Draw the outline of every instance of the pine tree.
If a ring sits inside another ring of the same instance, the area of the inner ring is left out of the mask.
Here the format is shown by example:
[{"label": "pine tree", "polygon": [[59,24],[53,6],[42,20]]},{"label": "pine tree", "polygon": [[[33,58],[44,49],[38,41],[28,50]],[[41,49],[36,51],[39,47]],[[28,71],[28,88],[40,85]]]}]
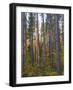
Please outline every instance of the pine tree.
[{"label": "pine tree", "polygon": [[51,26],[52,22],[51,24],[52,20],[51,22],[52,18],[51,14],[47,14],[47,21],[48,27],[49,39],[48,38],[49,42],[48,40],[49,44],[49,52],[50,64],[53,65],[53,53],[52,55],[53,51],[52,40],[52,27]]},{"label": "pine tree", "polygon": [[43,39],[42,48],[42,54],[43,64],[45,64],[46,60],[46,52],[45,39],[45,27],[44,18],[44,14],[41,14],[42,20],[42,38],[43,36],[42,41]]},{"label": "pine tree", "polygon": [[30,48],[30,59],[32,66],[34,63],[34,58],[33,45],[33,36],[34,24],[35,20],[34,22],[34,14],[33,13],[29,13],[29,36]]},{"label": "pine tree", "polygon": [[40,64],[40,47],[39,43],[40,45],[39,38],[39,28],[38,17],[38,13],[36,13],[35,18],[35,23],[36,35],[36,59],[38,67]]},{"label": "pine tree", "polygon": [[22,70],[23,70],[26,60],[26,36],[27,24],[27,17],[26,19],[27,13],[21,13],[21,26],[22,24],[21,29],[22,36],[21,34],[22,37],[21,38],[21,43],[22,47],[21,45],[22,49],[21,47],[22,60]]},{"label": "pine tree", "polygon": [[59,25],[60,15],[55,15],[55,25],[56,23],[55,28],[56,41],[56,69],[59,75],[61,72],[61,67],[60,54],[60,30]]}]

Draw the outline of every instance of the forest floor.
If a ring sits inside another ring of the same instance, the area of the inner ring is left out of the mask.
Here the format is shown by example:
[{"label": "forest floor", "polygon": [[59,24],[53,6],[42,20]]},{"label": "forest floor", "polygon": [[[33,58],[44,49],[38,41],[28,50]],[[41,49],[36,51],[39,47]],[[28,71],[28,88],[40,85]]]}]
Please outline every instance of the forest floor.
[{"label": "forest floor", "polygon": [[[30,77],[35,76],[33,77],[38,76],[53,76],[64,75],[64,51],[62,46],[60,58],[61,60],[61,67],[60,72],[57,71],[56,66],[56,53],[54,49],[53,54],[53,62],[52,66],[50,63],[49,57],[48,59],[49,55],[46,55],[46,61],[44,62],[42,62],[42,58],[40,58],[40,61],[38,65],[37,61],[34,61],[32,65],[31,63],[30,60],[31,62],[29,55],[30,57],[30,53],[27,49],[26,58],[27,56],[27,61],[26,61],[24,66],[23,66],[22,70],[21,74],[22,72],[22,77]],[[37,57],[34,57],[34,60],[37,60],[35,58]],[[47,52],[46,51],[46,53],[47,53]],[[34,56],[35,56],[35,55],[34,54]]]}]

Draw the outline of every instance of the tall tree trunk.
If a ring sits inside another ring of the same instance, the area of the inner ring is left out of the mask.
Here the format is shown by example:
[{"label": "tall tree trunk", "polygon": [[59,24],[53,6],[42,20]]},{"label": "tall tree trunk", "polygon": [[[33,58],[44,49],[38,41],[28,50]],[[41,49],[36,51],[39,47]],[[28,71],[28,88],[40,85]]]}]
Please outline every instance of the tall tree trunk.
[{"label": "tall tree trunk", "polygon": [[22,70],[23,70],[26,58],[26,33],[27,25],[26,21],[27,21],[26,17],[26,13],[21,13],[21,35],[22,33],[21,37],[22,35],[21,40],[21,48],[22,60]]},{"label": "tall tree trunk", "polygon": [[39,30],[38,17],[38,13],[36,16],[37,19],[36,24],[36,51],[37,57],[36,55],[37,60],[37,64],[39,67],[40,61],[40,52],[39,39]]},{"label": "tall tree trunk", "polygon": [[56,23],[55,33],[56,35],[56,68],[59,75],[61,71],[61,67],[60,56],[60,33],[59,24],[59,20],[60,16],[59,15],[55,15]]},{"label": "tall tree trunk", "polygon": [[53,65],[53,54],[51,53],[53,53],[52,40],[52,32],[51,21],[51,17],[52,17],[49,13],[47,16],[48,22],[48,26],[49,38],[49,52],[50,64]]},{"label": "tall tree trunk", "polygon": [[30,44],[30,57],[31,63],[33,66],[34,61],[34,57],[33,48],[33,22],[34,24],[33,19],[33,15],[34,14],[30,13],[29,26],[29,34],[30,40],[29,38]]},{"label": "tall tree trunk", "polygon": [[46,58],[46,52],[45,39],[45,31],[44,18],[44,14],[40,14],[42,15],[42,28],[43,36],[42,34],[43,38],[43,43],[42,48],[43,60],[43,64],[45,64]]},{"label": "tall tree trunk", "polygon": [[47,19],[47,15],[46,13],[46,17],[45,28],[45,46],[46,54],[45,52],[46,56],[46,63],[49,64],[47,62],[49,61],[49,57],[48,59],[49,55],[48,51],[49,53],[48,48],[48,26]]},{"label": "tall tree trunk", "polygon": [[62,17],[62,41],[64,47],[64,14]]}]

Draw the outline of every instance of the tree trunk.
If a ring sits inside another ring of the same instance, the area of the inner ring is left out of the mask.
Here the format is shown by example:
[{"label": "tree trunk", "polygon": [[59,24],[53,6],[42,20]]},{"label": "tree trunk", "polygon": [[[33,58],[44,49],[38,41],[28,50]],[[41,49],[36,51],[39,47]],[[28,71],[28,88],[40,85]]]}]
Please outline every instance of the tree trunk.
[{"label": "tree trunk", "polygon": [[37,62],[38,67],[40,63],[40,52],[39,39],[39,30],[38,17],[38,13],[36,16],[37,19],[36,24],[36,52],[37,56],[36,54]]},{"label": "tree trunk", "polygon": [[43,64],[45,64],[46,58],[46,52],[45,39],[45,33],[44,20],[44,14],[42,14],[42,32],[43,36],[42,34],[43,38],[42,48],[42,52],[43,58],[42,56],[43,60]]},{"label": "tree trunk", "polygon": [[50,64],[53,65],[53,54],[51,53],[53,53],[52,40],[52,33],[51,20],[51,15],[49,15],[51,14],[47,15],[48,22],[48,26],[49,38],[49,52]]},{"label": "tree trunk", "polygon": [[27,21],[26,17],[26,13],[21,13],[21,35],[22,33],[21,37],[22,35],[21,40],[21,48],[22,60],[22,68],[23,70],[24,66],[26,59],[26,32],[27,26],[26,19]]},{"label": "tree trunk", "polygon": [[56,22],[56,26],[55,30],[56,38],[56,68],[59,75],[61,71],[61,67],[60,56],[60,35],[59,22],[59,17],[60,19],[59,15],[57,15],[55,16]]},{"label": "tree trunk", "polygon": [[33,19],[33,15],[34,14],[30,13],[29,26],[29,34],[30,40],[29,38],[30,46],[30,59],[32,66],[34,62],[34,58],[33,47],[33,22],[34,24]]}]

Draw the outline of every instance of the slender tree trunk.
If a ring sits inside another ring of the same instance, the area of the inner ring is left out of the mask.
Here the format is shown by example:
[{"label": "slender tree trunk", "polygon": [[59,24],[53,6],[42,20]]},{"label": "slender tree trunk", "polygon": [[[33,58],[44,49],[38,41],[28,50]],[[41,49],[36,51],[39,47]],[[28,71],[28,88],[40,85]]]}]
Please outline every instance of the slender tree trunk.
[{"label": "slender tree trunk", "polygon": [[46,13],[46,17],[45,28],[45,44],[46,50],[45,48],[46,52],[46,64],[49,60],[49,59],[48,56],[49,58],[49,54],[48,51],[49,53],[48,46],[49,46],[48,41],[48,23],[47,19],[47,15]]},{"label": "slender tree trunk", "polygon": [[33,33],[34,32],[30,31],[30,57],[31,63],[33,66]]},{"label": "slender tree trunk", "polygon": [[40,52],[39,39],[39,30],[38,17],[38,13],[36,17],[37,17],[37,23],[36,27],[37,25],[36,33],[36,37],[37,35],[36,40],[36,49],[37,59],[37,63],[39,67],[40,59]]},{"label": "slender tree trunk", "polygon": [[29,22],[30,20],[29,27],[29,33],[30,41],[29,39],[30,43],[30,58],[32,66],[34,62],[34,58],[33,47],[33,15],[34,14],[30,13],[30,18]]},{"label": "slender tree trunk", "polygon": [[53,55],[52,52],[53,54],[52,45],[52,38],[51,40],[52,36],[52,32],[50,30],[49,35],[49,52],[50,60],[50,64],[53,65]]},{"label": "slender tree trunk", "polygon": [[22,49],[21,47],[22,60],[22,70],[23,70],[26,59],[26,33],[27,25],[26,21],[27,21],[26,17],[26,13],[22,13],[21,16],[21,26],[22,24],[21,29],[22,30],[21,33],[22,34],[21,37],[22,35],[21,40],[21,44],[22,46],[21,45]]},{"label": "slender tree trunk", "polygon": [[51,53],[53,53],[52,40],[52,33],[51,20],[51,15],[49,15],[51,14],[47,15],[48,22],[48,26],[49,38],[49,52],[50,64],[53,65],[53,54]]},{"label": "slender tree trunk", "polygon": [[45,32],[44,19],[44,14],[42,14],[42,26],[43,38],[43,43],[42,48],[43,52],[42,50],[43,56],[43,64],[45,64],[46,58],[46,52],[45,39]]},{"label": "slender tree trunk", "polygon": [[60,56],[60,35],[59,22],[59,15],[57,15],[55,16],[56,22],[56,26],[55,30],[56,38],[56,68],[58,73],[62,72],[61,71],[61,67]]},{"label": "slender tree trunk", "polygon": [[64,47],[64,15],[62,18],[62,41]]}]

